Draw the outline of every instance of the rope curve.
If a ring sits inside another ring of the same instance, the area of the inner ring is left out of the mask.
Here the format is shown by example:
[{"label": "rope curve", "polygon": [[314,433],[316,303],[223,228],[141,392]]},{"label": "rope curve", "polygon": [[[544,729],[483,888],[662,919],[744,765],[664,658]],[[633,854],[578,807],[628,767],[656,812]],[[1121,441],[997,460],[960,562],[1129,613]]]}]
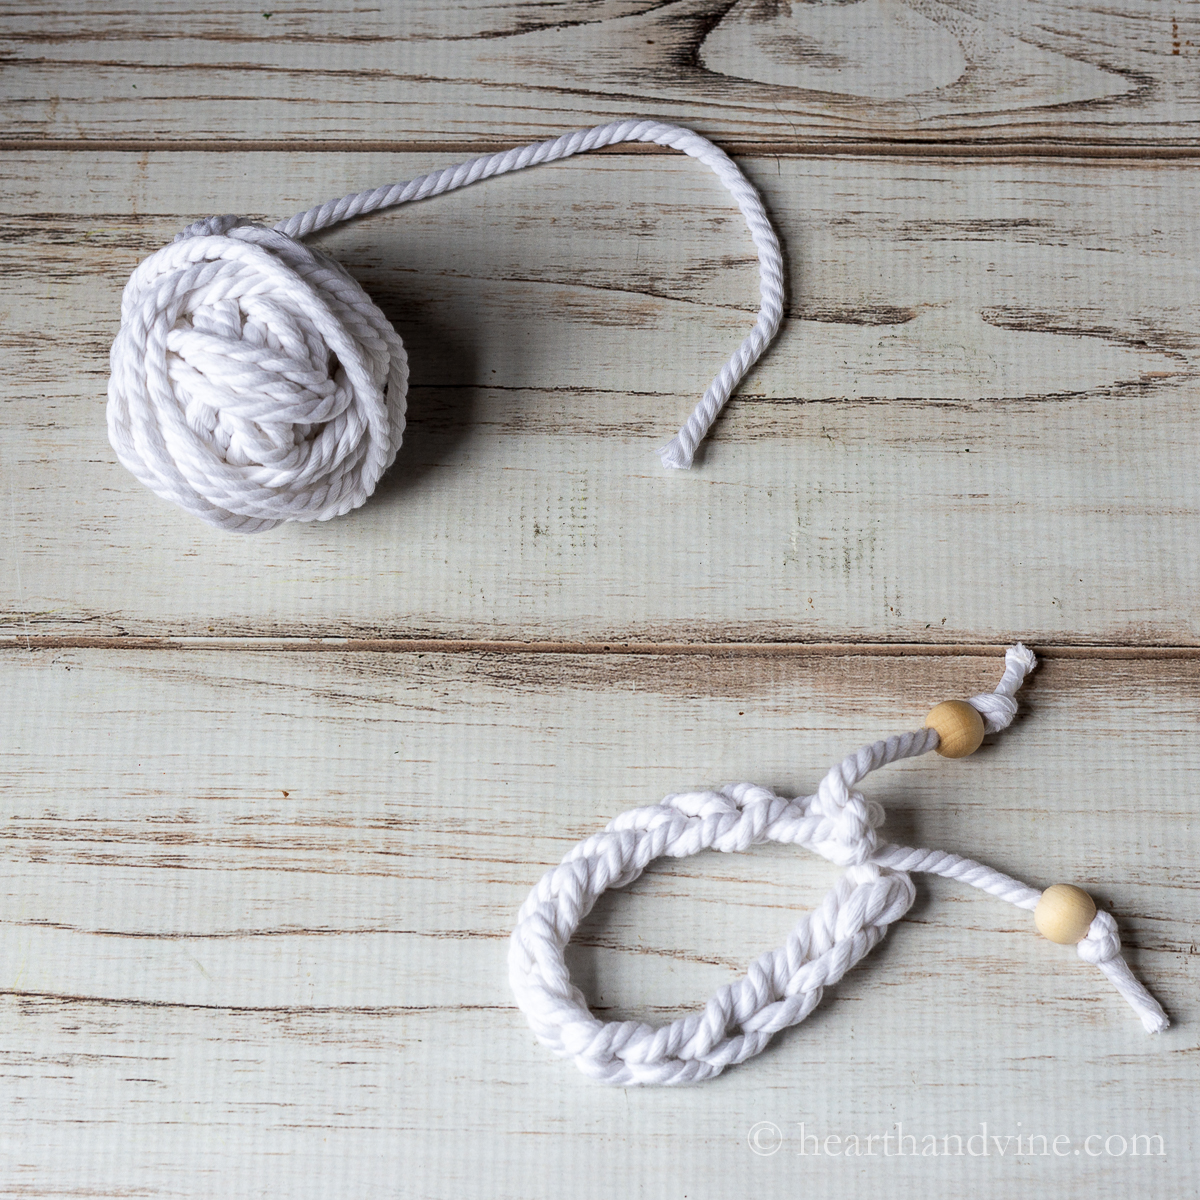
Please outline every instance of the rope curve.
[{"label": "rope curve", "polygon": [[665,467],[685,468],[731,393],[774,337],[782,320],[784,288],[780,245],[757,191],[724,152],[692,130],[648,120],[624,120],[473,159],[415,179],[332,200],[268,227],[229,214],[197,221],[137,267],[124,290],[120,329],[112,347],[107,413],[109,439],[121,463],[149,489],[217,527],[250,534],[289,521],[328,520],[363,504],[398,454],[405,425],[408,366],[402,340],[373,301],[339,264],[298,239],[346,220],[442,194],[489,178],[623,142],[651,142],[678,150],[708,165],[730,193],[746,220],[759,257],[761,305],[754,327],[720,370],[678,434],[658,452]]},{"label": "rope curve", "polygon": [[[832,767],[813,796],[789,801],[762,787],[743,782],[714,791],[669,795],[659,804],[627,811],[573,849],[539,881],[520,910],[510,941],[509,966],[511,987],[537,1038],[557,1055],[571,1058],[588,1077],[613,1085],[682,1084],[711,1078],[762,1051],[776,1032],[803,1021],[820,1002],[825,988],[841,979],[909,909],[916,894],[911,874],[920,870],[959,880],[1024,909],[1034,910],[1041,894],[1027,885],[975,861],[949,853],[878,842],[876,830],[884,810],[854,789],[870,772],[890,763],[924,754],[938,747],[938,732],[927,728],[867,744]],[[632,883],[656,857],[687,857],[703,850],[740,851],[767,841],[805,846],[847,870],[818,908],[802,916],[784,945],[757,958],[742,978],[719,989],[702,1010],[658,1028],[639,1021],[604,1022],[595,1017],[567,971],[563,950],[602,893]],[[1149,1033],[1165,1030],[1169,1021],[1159,1004],[1136,979],[1121,956],[1116,924],[1109,913],[1097,913],[1077,950],[1081,958],[1101,968],[1134,1009]],[[993,734],[1008,727],[1016,713],[1015,693],[1037,660],[1020,643],[1007,651],[1005,674],[995,691],[969,699]]]}]

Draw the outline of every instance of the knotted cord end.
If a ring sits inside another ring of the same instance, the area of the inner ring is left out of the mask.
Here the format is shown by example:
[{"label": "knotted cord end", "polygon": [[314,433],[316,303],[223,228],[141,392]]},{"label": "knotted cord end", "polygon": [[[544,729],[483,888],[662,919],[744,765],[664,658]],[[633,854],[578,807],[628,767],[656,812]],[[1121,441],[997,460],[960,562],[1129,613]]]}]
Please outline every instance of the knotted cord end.
[{"label": "knotted cord end", "polygon": [[1162,1033],[1169,1027],[1170,1021],[1160,1004],[1134,975],[1121,954],[1121,944],[1115,918],[1108,912],[1097,912],[1090,925],[1087,934],[1077,945],[1077,952],[1082,960],[1098,967],[1109,979],[1137,1014],[1147,1033]]},{"label": "knotted cord end", "polygon": [[1021,643],[1017,643],[1006,650],[1004,674],[993,692],[980,694],[970,698],[967,702],[980,713],[984,720],[985,732],[989,734],[1001,732],[1011,724],[1019,708],[1014,697],[1028,675],[1035,669],[1037,662],[1035,655]]}]

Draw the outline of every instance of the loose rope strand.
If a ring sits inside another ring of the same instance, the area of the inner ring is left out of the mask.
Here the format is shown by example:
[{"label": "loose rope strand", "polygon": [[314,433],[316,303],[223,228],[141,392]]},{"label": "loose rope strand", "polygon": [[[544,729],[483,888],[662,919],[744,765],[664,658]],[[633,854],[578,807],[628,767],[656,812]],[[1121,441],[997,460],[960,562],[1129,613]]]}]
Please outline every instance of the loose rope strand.
[{"label": "loose rope strand", "polygon": [[628,120],[570,132],[560,137],[483,156],[407,181],[388,185],[325,202],[276,224],[276,231],[295,239],[365,214],[437,196],[492,177],[560,160],[607,146],[629,142],[655,143],[683,152],[708,166],[732,195],[746,221],[759,256],[761,304],[755,326],[706,389],[704,396],[677,435],[658,452],[665,467],[690,468],[696,449],[738,383],[775,337],[782,319],[784,294],[782,256],[778,239],[756,189],[723,151],[692,130],[648,120]]}]

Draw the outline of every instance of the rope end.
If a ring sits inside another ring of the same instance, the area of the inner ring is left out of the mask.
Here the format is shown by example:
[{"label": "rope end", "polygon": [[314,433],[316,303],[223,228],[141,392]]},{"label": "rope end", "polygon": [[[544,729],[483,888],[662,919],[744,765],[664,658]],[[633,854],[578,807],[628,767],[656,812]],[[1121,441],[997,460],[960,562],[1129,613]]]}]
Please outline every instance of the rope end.
[{"label": "rope end", "polygon": [[1007,649],[1005,657],[1006,665],[1020,671],[1022,679],[1033,671],[1037,665],[1036,656],[1023,644],[1019,642]]},{"label": "rope end", "polygon": [[1099,968],[1133,1009],[1147,1033],[1161,1033],[1169,1027],[1170,1022],[1162,1007],[1149,991],[1135,976],[1120,952],[1121,946],[1115,918],[1108,912],[1097,912],[1086,936],[1076,945],[1080,959]]},{"label": "rope end", "polygon": [[1164,1032],[1170,1025],[1169,1019],[1164,1012],[1160,1011],[1156,1014],[1143,1011],[1140,1015],[1142,1024],[1147,1033],[1155,1034]]},{"label": "rope end", "polygon": [[688,470],[693,465],[693,453],[689,451],[678,435],[657,451],[664,468]]},{"label": "rope end", "polygon": [[984,720],[986,733],[993,734],[1001,732],[1011,724],[1017,713],[1017,704],[1014,696],[1038,663],[1034,654],[1021,643],[1017,643],[1007,649],[1005,656],[1005,669],[1001,680],[992,693],[984,693],[970,698],[968,703],[979,711]]}]

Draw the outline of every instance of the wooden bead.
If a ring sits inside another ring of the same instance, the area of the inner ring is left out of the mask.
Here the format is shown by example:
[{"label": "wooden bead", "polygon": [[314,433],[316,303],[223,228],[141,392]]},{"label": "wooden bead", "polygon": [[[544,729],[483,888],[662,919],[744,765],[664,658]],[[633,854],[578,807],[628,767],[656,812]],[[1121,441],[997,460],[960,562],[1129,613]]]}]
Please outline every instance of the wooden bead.
[{"label": "wooden bead", "polygon": [[1096,914],[1096,905],[1088,893],[1073,885],[1057,884],[1049,887],[1042,893],[1034,913],[1035,924],[1040,933],[1050,941],[1060,944],[1076,944],[1085,937]]},{"label": "wooden bead", "polygon": [[936,730],[939,736],[939,743],[936,750],[939,755],[950,758],[960,758],[972,754],[979,748],[985,733],[984,721],[981,714],[966,701],[950,700],[938,704],[927,715],[925,726]]}]

